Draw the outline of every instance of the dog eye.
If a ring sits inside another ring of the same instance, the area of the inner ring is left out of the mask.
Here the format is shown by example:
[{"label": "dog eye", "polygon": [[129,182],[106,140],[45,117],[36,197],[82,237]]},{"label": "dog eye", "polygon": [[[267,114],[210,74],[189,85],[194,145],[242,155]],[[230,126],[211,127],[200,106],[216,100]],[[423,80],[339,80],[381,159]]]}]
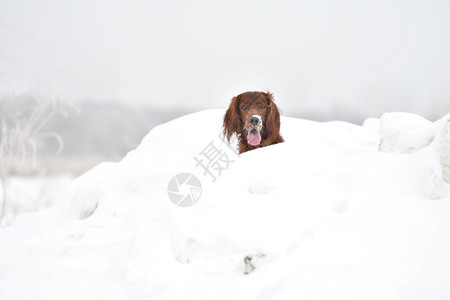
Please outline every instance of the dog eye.
[{"label": "dog eye", "polygon": [[265,109],[267,107],[265,105],[261,104],[260,107],[260,109]]},{"label": "dog eye", "polygon": [[248,108],[248,106],[247,105],[243,105],[242,108],[243,110],[247,110]]}]

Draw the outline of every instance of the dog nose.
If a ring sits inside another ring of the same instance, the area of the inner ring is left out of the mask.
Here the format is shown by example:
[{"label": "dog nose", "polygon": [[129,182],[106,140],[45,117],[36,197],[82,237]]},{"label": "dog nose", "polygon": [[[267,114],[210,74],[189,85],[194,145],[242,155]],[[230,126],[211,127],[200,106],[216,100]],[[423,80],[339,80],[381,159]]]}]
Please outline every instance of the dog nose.
[{"label": "dog nose", "polygon": [[253,116],[249,118],[249,123],[254,126],[258,125],[259,121],[259,118],[255,116]]}]

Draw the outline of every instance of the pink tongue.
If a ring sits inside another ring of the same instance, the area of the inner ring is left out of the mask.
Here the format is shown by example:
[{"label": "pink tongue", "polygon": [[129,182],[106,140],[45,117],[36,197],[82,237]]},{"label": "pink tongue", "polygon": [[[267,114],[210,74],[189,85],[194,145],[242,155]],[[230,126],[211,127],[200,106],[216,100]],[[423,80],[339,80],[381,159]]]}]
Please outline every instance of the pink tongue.
[{"label": "pink tongue", "polygon": [[255,146],[259,145],[260,141],[261,143],[261,138],[260,133],[255,130],[252,130],[247,136],[247,140],[250,145]]}]

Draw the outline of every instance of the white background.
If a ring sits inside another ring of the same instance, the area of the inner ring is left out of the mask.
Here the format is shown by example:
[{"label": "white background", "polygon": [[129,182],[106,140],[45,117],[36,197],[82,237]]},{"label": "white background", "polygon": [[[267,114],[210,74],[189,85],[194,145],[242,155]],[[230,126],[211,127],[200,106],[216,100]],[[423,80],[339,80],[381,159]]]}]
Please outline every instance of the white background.
[{"label": "white background", "polygon": [[309,115],[324,119],[361,119],[371,116],[378,117],[385,111],[406,111],[418,113],[431,119],[437,119],[448,111],[450,68],[450,1],[216,1],[66,1],[50,0],[16,1],[0,0],[0,77],[3,93],[14,93],[37,85],[42,93],[60,93],[68,99],[115,101],[164,109],[180,108],[194,110],[227,106],[232,96],[247,90],[269,90],[275,93],[276,98],[285,115]]}]

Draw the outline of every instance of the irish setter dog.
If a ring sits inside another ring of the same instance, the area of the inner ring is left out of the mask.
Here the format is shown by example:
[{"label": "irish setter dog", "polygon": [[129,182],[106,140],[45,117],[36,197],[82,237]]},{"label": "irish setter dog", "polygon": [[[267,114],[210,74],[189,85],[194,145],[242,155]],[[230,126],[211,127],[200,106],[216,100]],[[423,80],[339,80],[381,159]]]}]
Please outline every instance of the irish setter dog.
[{"label": "irish setter dog", "polygon": [[245,92],[233,98],[223,120],[223,133],[229,142],[233,134],[237,135],[239,147],[239,153],[249,151],[257,148],[279,143],[284,141],[280,133],[280,115],[273,99],[273,95],[269,92]]}]

